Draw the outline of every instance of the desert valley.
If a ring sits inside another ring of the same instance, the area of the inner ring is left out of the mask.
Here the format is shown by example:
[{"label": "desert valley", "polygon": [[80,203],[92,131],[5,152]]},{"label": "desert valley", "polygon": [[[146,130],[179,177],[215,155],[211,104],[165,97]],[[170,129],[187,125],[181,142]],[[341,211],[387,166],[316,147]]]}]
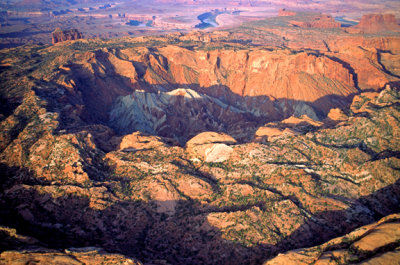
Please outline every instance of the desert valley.
[{"label": "desert valley", "polygon": [[400,264],[400,3],[396,1],[254,1],[170,0],[105,2],[99,1],[10,0],[1,4],[0,97],[0,264]]}]

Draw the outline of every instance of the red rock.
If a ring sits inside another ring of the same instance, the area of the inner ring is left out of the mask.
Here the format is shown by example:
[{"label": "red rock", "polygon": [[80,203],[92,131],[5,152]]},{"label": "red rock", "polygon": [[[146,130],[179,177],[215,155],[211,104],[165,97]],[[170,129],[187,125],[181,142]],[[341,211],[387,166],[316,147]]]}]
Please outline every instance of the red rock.
[{"label": "red rock", "polygon": [[52,44],[53,44],[70,40],[74,40],[81,39],[83,38],[83,34],[76,29],[62,30],[59,28],[56,29],[56,30],[52,32]]},{"label": "red rock", "polygon": [[341,24],[340,23],[335,21],[333,17],[329,15],[328,15],[323,14],[312,17],[310,21],[296,21],[294,20],[289,22],[293,25],[296,26],[303,28],[340,28]]},{"label": "red rock", "polygon": [[[356,261],[360,264],[398,264],[400,260],[400,255],[399,251],[390,251],[390,245],[397,241],[400,235],[400,228],[398,222],[400,216],[397,213],[383,218],[377,222],[357,229],[341,237],[335,238],[321,245],[314,247],[294,250],[280,254],[276,257],[265,262],[264,265],[315,264],[321,265],[324,264],[347,264]],[[369,259],[365,260],[366,255]]]},{"label": "red rock", "polygon": [[201,158],[208,162],[222,162],[228,159],[233,150],[233,149],[227,145],[237,144],[236,140],[231,136],[224,133],[210,132],[204,132],[197,135],[191,139],[186,143],[186,149],[192,156],[197,158]]},{"label": "red rock", "polygon": [[327,118],[333,121],[343,121],[348,120],[348,116],[340,109],[338,108],[334,108],[330,110],[327,116]]},{"label": "red rock", "polygon": [[363,15],[359,24],[348,29],[351,32],[378,33],[384,31],[400,31],[400,27],[397,22],[395,16],[392,14],[366,14],[368,15]]},{"label": "red rock", "polygon": [[138,150],[145,149],[154,148],[165,145],[161,138],[156,136],[152,136],[144,133],[139,132],[135,132],[133,133],[122,137],[120,145],[120,150],[127,150],[131,149]]}]

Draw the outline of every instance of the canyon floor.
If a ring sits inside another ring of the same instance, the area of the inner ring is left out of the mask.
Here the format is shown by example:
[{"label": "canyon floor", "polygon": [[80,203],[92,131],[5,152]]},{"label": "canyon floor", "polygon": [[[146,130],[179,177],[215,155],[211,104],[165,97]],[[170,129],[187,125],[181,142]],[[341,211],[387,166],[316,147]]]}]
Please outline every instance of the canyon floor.
[{"label": "canyon floor", "polygon": [[[339,264],[353,263],[376,264],[396,264],[399,260],[400,161],[400,38],[397,24],[392,16],[373,15],[363,17],[359,26],[342,28],[329,16],[304,12],[282,12],[281,16],[244,24],[238,27],[208,32],[198,32],[106,40],[86,39],[62,42],[52,45],[34,45],[0,50],[0,171],[0,263],[85,264]],[[377,28],[373,21],[381,21]]]}]

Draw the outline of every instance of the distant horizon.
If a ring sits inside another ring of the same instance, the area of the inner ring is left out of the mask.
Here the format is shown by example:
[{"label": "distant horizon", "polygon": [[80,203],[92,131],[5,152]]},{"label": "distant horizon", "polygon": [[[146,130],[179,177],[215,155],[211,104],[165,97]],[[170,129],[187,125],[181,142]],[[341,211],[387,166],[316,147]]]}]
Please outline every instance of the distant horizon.
[{"label": "distant horizon", "polygon": [[[392,13],[400,20],[400,1],[387,0],[383,1],[369,1],[357,0],[350,2],[341,2],[306,0],[302,1],[292,0],[281,1],[275,0],[268,1],[260,0],[238,0],[234,1],[220,0],[170,0],[134,1],[62,0],[14,0],[4,3],[0,3],[0,48],[15,47],[28,43],[35,44],[43,43],[48,44],[52,42],[50,33],[58,27],[65,29],[78,29],[87,38],[103,38],[108,39],[129,36],[144,36],[166,34],[176,32],[186,33],[197,30],[217,30],[235,27],[247,22],[278,16],[279,9],[307,12],[323,13],[338,17],[337,21],[351,25],[359,21],[363,14],[378,13]],[[213,13],[207,18],[199,19],[203,14]]]}]

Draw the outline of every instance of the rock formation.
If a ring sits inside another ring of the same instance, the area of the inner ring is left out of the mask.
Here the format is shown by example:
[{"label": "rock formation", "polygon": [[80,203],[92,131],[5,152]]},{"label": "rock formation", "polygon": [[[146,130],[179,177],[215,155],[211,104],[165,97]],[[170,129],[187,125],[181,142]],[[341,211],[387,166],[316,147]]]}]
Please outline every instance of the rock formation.
[{"label": "rock formation", "polygon": [[[305,21],[298,21],[294,20],[288,21],[294,26],[295,26],[303,28],[339,28],[341,27],[341,23],[335,21],[333,17],[329,15],[322,14],[320,15],[311,16]],[[282,16],[281,13],[280,16]]]},{"label": "rock formation", "polygon": [[349,32],[375,33],[379,33],[387,31],[394,31],[399,32],[400,30],[400,26],[397,21],[394,15],[395,14],[366,14],[368,15],[363,15],[359,23],[359,24],[356,25],[348,29]]},{"label": "rock formation", "polygon": [[[215,131],[226,131],[240,138],[244,137],[247,130],[256,127],[256,124],[247,118],[245,114],[253,116],[251,112],[246,112],[238,108],[231,106],[215,97],[212,97],[204,94],[200,94],[190,89],[176,89],[169,92],[165,92],[151,93],[143,91],[135,91],[131,95],[118,97],[115,102],[111,107],[110,118],[110,123],[115,129],[121,133],[128,133],[137,130],[162,136],[174,138],[181,142],[182,144],[195,135],[203,131],[211,129]],[[240,132],[237,127],[250,127]]]},{"label": "rock formation", "polygon": [[210,130],[227,132],[238,139],[246,139],[258,126],[270,121],[305,114],[316,120],[323,118],[331,107],[343,106],[349,102],[347,96],[357,92],[354,71],[340,60],[322,54],[279,50],[268,51],[261,49],[235,51],[227,49],[217,49],[212,51],[196,50],[192,51],[176,46],[166,46],[152,51],[135,49],[123,49],[117,57],[113,51],[104,51],[88,52],[71,59],[72,63],[62,68],[67,77],[59,81],[61,85],[69,87],[67,93],[74,97],[65,97],[66,101],[80,98],[85,107],[77,112],[67,111],[66,116],[76,112],[81,119],[106,122],[120,133],[130,133],[138,130],[171,138],[176,137],[179,141],[184,142],[202,131]]},{"label": "rock formation", "polygon": [[323,126],[324,123],[316,121],[310,118],[306,115],[302,115],[301,117],[292,116],[286,119],[279,122],[271,122],[263,126],[259,127],[254,136],[254,142],[266,142],[271,139],[282,136],[292,135],[296,135],[312,131]]},{"label": "rock formation", "polygon": [[62,29],[58,28],[56,30],[52,32],[52,43],[53,45],[57,43],[66,41],[71,40],[76,40],[81,39],[83,38],[83,34],[76,29],[60,30]]},{"label": "rock formation", "polygon": [[230,156],[233,151],[233,149],[227,145],[232,145],[237,143],[235,139],[228,135],[223,133],[209,132],[204,132],[197,135],[191,139],[186,143],[186,149],[188,153],[193,155],[194,158],[199,158],[207,162],[223,162],[229,159]]},{"label": "rock formation", "polygon": [[153,136],[144,134],[145,133],[139,132],[134,132],[136,133],[129,134],[122,137],[121,142],[119,148],[120,150],[129,151],[144,150],[150,148],[154,148],[165,145],[165,144],[160,137]]},{"label": "rock formation", "polygon": [[[3,87],[0,100],[0,225],[23,232],[26,237],[16,236],[0,241],[1,258],[7,263],[12,260],[52,262],[56,260],[85,263],[88,256],[100,263],[109,259],[129,263],[140,261],[150,264],[261,264],[280,253],[322,244],[387,216],[392,222],[383,221],[361,237],[320,251],[316,258],[338,256],[346,261],[349,254],[357,253],[357,262],[367,261],[375,252],[389,255],[396,261],[398,221],[388,215],[400,212],[399,178],[400,158],[400,69],[398,64],[400,37],[393,33],[366,35],[348,34],[341,30],[306,29],[290,26],[289,20],[301,21],[301,16],[271,18],[219,33],[200,33],[189,36],[180,34],[123,39],[67,42],[52,46],[27,46],[2,51],[0,58],[0,80]],[[29,246],[47,249],[33,254]],[[0,236],[17,233],[0,231]],[[254,139],[254,135],[261,137],[261,143]]]},{"label": "rock formation", "polygon": [[332,109],[331,109],[327,116],[327,117],[324,121],[325,124],[332,125],[336,124],[340,122],[347,121],[349,117],[340,109],[338,108],[334,108]]},{"label": "rock formation", "polygon": [[394,214],[383,218],[377,222],[360,228],[344,236],[333,239],[321,245],[310,248],[296,250],[281,254],[274,258],[264,263],[264,265],[308,264],[332,264],[333,261],[336,264],[360,263],[363,264],[396,264],[400,259],[400,255],[399,251],[396,247],[400,238],[400,214]]}]

